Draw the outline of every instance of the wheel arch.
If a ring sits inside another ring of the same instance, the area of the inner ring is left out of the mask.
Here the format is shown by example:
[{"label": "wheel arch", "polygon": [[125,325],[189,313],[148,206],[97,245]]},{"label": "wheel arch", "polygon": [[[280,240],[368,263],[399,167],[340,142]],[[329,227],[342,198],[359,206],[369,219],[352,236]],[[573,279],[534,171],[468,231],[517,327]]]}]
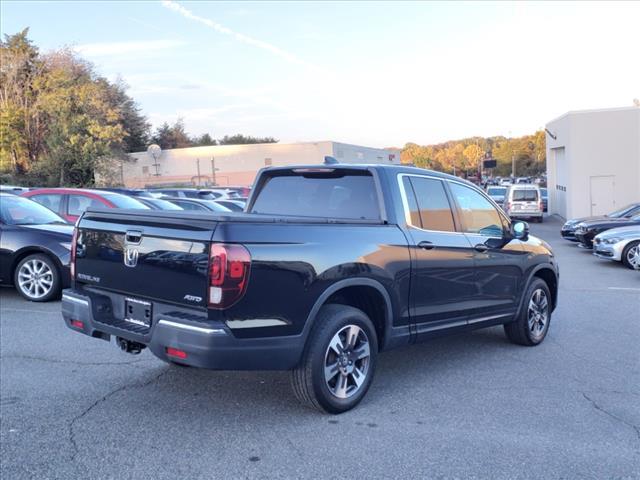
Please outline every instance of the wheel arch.
[{"label": "wheel arch", "polygon": [[557,305],[558,297],[559,278],[556,270],[552,264],[540,264],[531,271],[523,288],[518,311],[518,315],[519,315],[523,307],[525,299],[524,297],[527,290],[534,278],[539,278],[547,284],[552,298],[552,307],[551,311],[555,310]]},{"label": "wheel arch", "polygon": [[316,301],[307,317],[304,332],[305,344],[320,309],[325,305],[334,303],[352,306],[365,312],[374,324],[378,338],[379,351],[383,349],[388,342],[393,320],[393,308],[390,295],[382,284],[374,279],[366,278],[352,278],[338,281],[327,288]]}]

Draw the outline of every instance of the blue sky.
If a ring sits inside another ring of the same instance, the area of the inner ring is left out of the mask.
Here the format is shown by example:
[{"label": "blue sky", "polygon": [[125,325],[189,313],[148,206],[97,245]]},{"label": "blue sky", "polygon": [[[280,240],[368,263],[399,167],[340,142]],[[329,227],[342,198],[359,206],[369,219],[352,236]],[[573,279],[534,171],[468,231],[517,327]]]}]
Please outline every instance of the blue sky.
[{"label": "blue sky", "polygon": [[209,132],[215,137],[237,133],[275,137],[283,141],[333,140],[376,146],[402,146],[407,142],[430,143],[476,135],[518,135],[530,133],[567,110],[627,106],[640,96],[640,3],[437,3],[405,2],[35,2],[2,1],[1,32],[8,35],[28,26],[32,40],[44,51],[69,45],[95,64],[98,71],[109,78],[122,77],[130,87],[130,92],[154,125],[182,117],[192,135]]}]

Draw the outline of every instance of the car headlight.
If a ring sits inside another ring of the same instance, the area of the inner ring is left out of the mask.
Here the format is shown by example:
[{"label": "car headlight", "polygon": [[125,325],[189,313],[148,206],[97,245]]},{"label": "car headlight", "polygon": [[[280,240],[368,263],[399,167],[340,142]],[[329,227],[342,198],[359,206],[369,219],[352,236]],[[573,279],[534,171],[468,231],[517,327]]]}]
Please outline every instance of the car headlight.
[{"label": "car headlight", "polygon": [[61,246],[66,249],[70,251],[71,249],[72,243],[70,242],[61,242],[60,245]]},{"label": "car headlight", "polygon": [[613,237],[609,238],[606,238],[602,240],[602,243],[607,244],[613,244],[617,243],[621,241],[621,238],[617,237]]}]

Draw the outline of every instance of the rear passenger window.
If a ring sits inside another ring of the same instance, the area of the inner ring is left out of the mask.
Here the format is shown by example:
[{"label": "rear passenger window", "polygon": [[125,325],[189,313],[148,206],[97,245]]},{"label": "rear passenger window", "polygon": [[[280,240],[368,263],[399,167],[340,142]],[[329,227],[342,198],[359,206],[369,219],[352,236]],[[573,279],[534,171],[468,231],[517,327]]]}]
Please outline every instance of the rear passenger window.
[{"label": "rear passenger window", "polygon": [[470,233],[476,233],[489,236],[502,237],[503,233],[502,220],[498,211],[491,202],[478,192],[473,189],[454,182],[449,182],[451,191],[458,205],[462,220],[465,232]]},{"label": "rear passenger window", "polygon": [[[451,209],[442,181],[433,179],[418,177],[410,177],[410,182],[414,191],[418,209],[420,223],[423,229],[436,231],[451,232],[455,232],[455,226]],[[412,223],[414,217],[412,213]]]},{"label": "rear passenger window", "polygon": [[35,201],[49,209],[57,213],[60,212],[60,205],[62,196],[59,194],[41,194],[39,195],[35,195],[30,197],[30,199]]},{"label": "rear passenger window", "polygon": [[71,194],[68,198],[68,206],[67,210],[69,215],[80,216],[87,208],[91,207],[104,208],[105,206],[102,202],[83,195],[79,195]]}]

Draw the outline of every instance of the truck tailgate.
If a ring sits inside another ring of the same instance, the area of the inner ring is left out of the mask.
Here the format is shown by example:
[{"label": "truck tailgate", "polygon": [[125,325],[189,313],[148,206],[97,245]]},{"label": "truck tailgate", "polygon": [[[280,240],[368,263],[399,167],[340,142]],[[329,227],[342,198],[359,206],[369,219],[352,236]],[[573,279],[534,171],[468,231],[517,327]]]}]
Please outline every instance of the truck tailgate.
[{"label": "truck tailgate", "polygon": [[92,209],[85,213],[78,225],[78,243],[76,259],[76,284],[126,294],[128,298],[156,300],[184,305],[206,307],[209,244],[218,222],[216,218],[206,219],[201,213],[193,214],[186,212],[172,215],[165,211],[160,215],[148,211],[102,210]]}]

